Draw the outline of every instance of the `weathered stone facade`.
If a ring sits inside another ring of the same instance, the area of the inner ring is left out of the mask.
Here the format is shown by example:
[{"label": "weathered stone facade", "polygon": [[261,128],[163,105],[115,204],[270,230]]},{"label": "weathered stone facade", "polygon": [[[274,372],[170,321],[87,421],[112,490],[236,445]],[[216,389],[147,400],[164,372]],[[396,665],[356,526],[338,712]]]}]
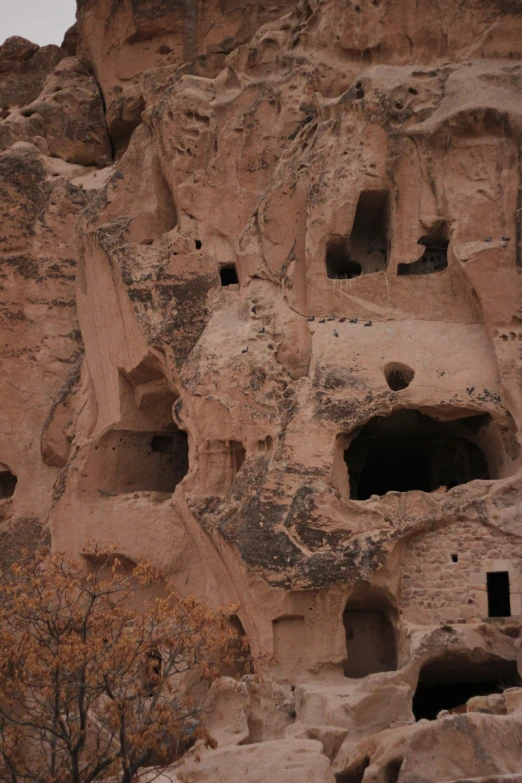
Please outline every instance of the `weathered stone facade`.
[{"label": "weathered stone facade", "polygon": [[[229,604],[264,679],[221,680],[209,695],[208,723],[222,747],[200,767],[189,759],[175,772],[182,782],[251,780],[245,770],[266,756],[267,777],[280,767],[282,783],[355,783],[430,783],[520,773],[522,718],[517,663],[521,655],[522,437],[522,183],[522,0],[279,0],[239,4],[233,0],[78,0],[77,23],[61,46],[40,48],[17,37],[0,46],[0,271],[1,295],[0,532],[16,553],[23,543],[50,534],[52,550],[83,556],[87,541],[114,544],[128,566],[145,557],[172,579],[177,589],[215,605]],[[420,718],[467,703],[469,712],[423,723]],[[491,700],[477,715],[469,695]]]},{"label": "weathered stone facade", "polygon": [[511,604],[511,617],[519,619],[522,612],[522,553],[518,541],[490,526],[474,522],[457,522],[438,529],[413,536],[406,541],[401,561],[401,608],[404,620],[428,625],[477,621],[488,618],[487,572],[508,572]]}]

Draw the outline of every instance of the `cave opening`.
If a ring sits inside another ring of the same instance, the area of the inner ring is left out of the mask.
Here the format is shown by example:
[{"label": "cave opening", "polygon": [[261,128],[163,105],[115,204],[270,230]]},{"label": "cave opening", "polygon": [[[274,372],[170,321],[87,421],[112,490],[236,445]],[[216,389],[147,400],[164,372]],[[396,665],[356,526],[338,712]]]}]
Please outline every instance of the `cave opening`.
[{"label": "cave opening", "polygon": [[239,280],[235,264],[229,264],[220,266],[219,271],[221,283],[221,287],[225,287],[233,285],[239,285]]},{"label": "cave opening", "polygon": [[327,274],[330,279],[351,279],[362,275],[386,270],[387,266],[388,246],[388,193],[384,191],[363,191],[359,197],[351,233],[347,236],[338,235],[331,238],[326,247],[326,264]]},{"label": "cave opening", "polygon": [[115,494],[146,491],[172,494],[176,487],[188,472],[189,462],[188,433],[172,428],[158,432],[147,432],[115,430],[105,434],[98,443],[91,454],[84,479],[84,484],[110,494]]},{"label": "cave opening", "polygon": [[434,720],[441,710],[466,711],[464,706],[471,697],[504,692],[506,688],[519,687],[521,682],[516,662],[495,658],[479,662],[473,661],[467,654],[447,654],[422,666],[412,706],[416,720],[425,719]]},{"label": "cave opening", "polygon": [[231,440],[229,446],[230,444],[230,458],[232,471],[234,477],[239,472],[245,460],[246,456],[246,450],[242,442]]},{"label": "cave opening", "polygon": [[344,676],[351,678],[359,678],[378,672],[395,670],[397,666],[396,634],[392,618],[397,614],[386,594],[382,591],[365,583],[360,583],[355,587],[346,604],[342,618],[346,642],[346,658],[343,662]]},{"label": "cave opening", "polygon": [[360,264],[350,258],[349,247],[349,243],[347,237],[336,237],[328,242],[326,250],[326,265],[328,278],[333,279],[351,279],[360,275],[362,271]]},{"label": "cave opening", "polygon": [[397,273],[399,276],[431,274],[445,270],[448,266],[448,251],[449,241],[446,237],[447,230],[444,226],[439,232],[421,237],[418,241],[418,245],[423,245],[425,249],[420,259],[412,263],[404,263],[398,264]]},{"label": "cave opening", "polygon": [[384,373],[387,384],[392,391],[399,391],[408,387],[412,381],[415,374],[413,369],[404,364],[397,362],[391,362],[386,365],[384,369]]},{"label": "cave opening", "polygon": [[507,617],[511,616],[510,586],[509,577],[509,572],[505,571],[500,571],[496,572],[487,572],[488,617]]},{"label": "cave opening", "polygon": [[17,478],[9,469],[4,469],[0,471],[0,499],[6,499],[11,498],[14,494],[16,488],[17,482]]},{"label": "cave opening", "polygon": [[442,422],[415,410],[401,410],[384,417],[375,417],[365,424],[344,452],[344,460],[348,471],[351,499],[367,500],[373,495],[382,496],[391,491],[404,492],[415,490],[430,492],[440,489],[447,490],[473,480],[490,478],[487,460],[480,447],[468,439],[473,428],[468,425],[471,419],[481,419],[481,427],[484,423],[483,417],[471,417],[450,422]]}]

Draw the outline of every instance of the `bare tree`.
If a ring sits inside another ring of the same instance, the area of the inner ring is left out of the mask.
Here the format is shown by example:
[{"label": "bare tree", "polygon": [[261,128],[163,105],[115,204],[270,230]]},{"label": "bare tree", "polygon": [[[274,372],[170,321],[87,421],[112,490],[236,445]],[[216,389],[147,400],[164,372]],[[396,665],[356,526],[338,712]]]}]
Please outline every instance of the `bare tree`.
[{"label": "bare tree", "polygon": [[231,609],[212,610],[192,598],[182,598],[165,589],[160,598],[143,599],[143,589],[157,582],[158,575],[147,565],[139,564],[129,571],[114,554],[105,555],[100,564],[100,552],[93,552],[89,562],[73,562],[62,556],[42,557],[12,568],[12,580],[0,586],[0,779],[6,783],[103,783],[117,780],[130,783],[144,766],[170,764],[200,737],[211,744],[201,722],[203,688],[237,657],[239,639],[229,619]]}]

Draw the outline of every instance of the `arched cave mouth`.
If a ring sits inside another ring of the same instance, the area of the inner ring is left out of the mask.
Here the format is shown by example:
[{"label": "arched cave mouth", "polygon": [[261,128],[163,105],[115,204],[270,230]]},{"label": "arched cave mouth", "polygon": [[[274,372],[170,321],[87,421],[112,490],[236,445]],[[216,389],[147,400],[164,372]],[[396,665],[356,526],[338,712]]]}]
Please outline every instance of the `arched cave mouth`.
[{"label": "arched cave mouth", "polygon": [[384,417],[375,417],[365,424],[343,454],[348,471],[350,487],[350,498],[367,501],[372,495],[382,496],[392,491],[405,492],[414,490],[432,492],[442,487],[448,490],[473,480],[490,478],[486,457],[478,446],[468,439],[489,422],[490,416],[472,416],[448,422],[439,421],[416,410],[401,410]]},{"label": "arched cave mouth", "polygon": [[487,661],[475,662],[466,653],[457,654],[450,653],[426,664],[422,667],[412,706],[416,720],[424,719],[433,720],[441,710],[465,711],[463,707],[471,697],[500,693],[511,687],[519,687],[522,682],[518,673],[516,661],[508,661],[492,656]]},{"label": "arched cave mouth", "polygon": [[344,676],[351,678],[361,678],[373,673],[397,669],[397,655],[396,632],[397,611],[383,591],[364,583],[355,586],[345,606],[342,619],[345,633],[346,645],[346,658],[343,662]]}]

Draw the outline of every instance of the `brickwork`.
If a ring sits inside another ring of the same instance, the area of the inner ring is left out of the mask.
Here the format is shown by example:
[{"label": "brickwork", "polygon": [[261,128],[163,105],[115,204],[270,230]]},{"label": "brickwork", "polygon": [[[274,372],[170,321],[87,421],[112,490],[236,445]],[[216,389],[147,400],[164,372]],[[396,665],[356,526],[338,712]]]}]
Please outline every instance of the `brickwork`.
[{"label": "brickwork", "polygon": [[401,598],[401,609],[404,619],[415,623],[430,624],[441,622],[467,622],[488,617],[487,582],[487,573],[494,571],[509,571],[512,617],[522,614],[521,596],[522,592],[522,548],[513,538],[491,528],[470,521],[454,523],[436,530],[411,537],[407,543],[402,557]]}]

